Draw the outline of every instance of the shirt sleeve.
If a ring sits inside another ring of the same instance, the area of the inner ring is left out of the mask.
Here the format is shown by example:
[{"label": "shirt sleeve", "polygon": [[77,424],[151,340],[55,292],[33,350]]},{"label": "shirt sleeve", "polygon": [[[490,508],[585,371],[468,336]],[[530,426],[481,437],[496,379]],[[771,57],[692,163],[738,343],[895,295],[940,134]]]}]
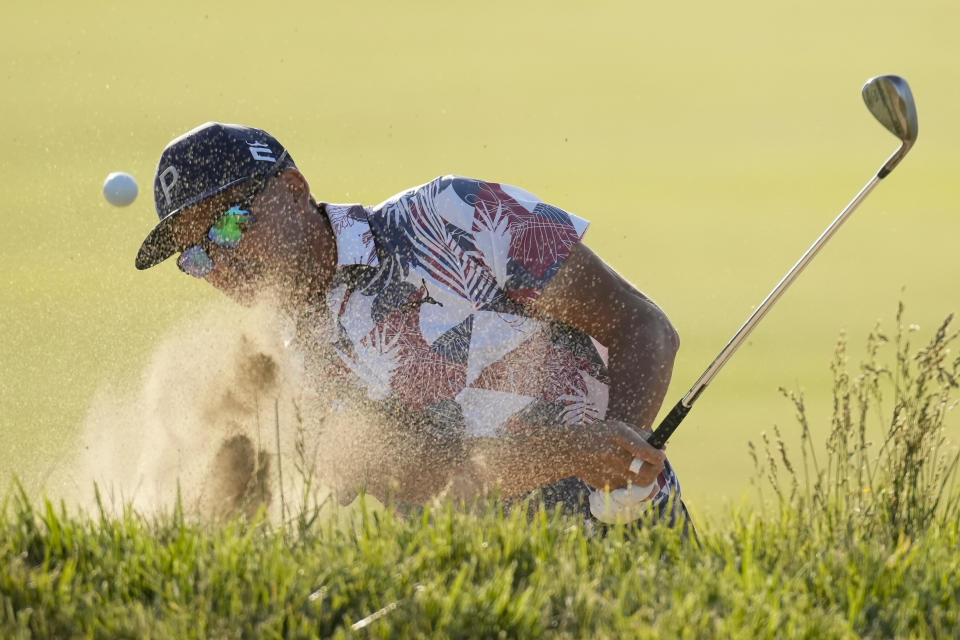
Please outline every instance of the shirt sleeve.
[{"label": "shirt sleeve", "polygon": [[544,202],[536,196],[520,188],[505,184],[483,181],[457,176],[447,176],[442,179],[457,195],[460,200],[472,208],[471,233],[480,258],[494,276],[498,285],[512,301],[525,305],[538,298],[547,284],[566,260],[572,248],[582,240],[589,224],[586,220]]}]

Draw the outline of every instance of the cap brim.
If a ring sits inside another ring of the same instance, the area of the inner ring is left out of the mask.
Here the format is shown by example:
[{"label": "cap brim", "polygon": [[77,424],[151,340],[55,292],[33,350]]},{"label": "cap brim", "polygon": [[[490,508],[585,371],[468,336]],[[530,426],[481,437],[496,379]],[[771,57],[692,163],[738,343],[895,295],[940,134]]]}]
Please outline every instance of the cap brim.
[{"label": "cap brim", "polygon": [[164,261],[178,251],[171,229],[172,224],[183,211],[219,194],[225,190],[260,176],[247,176],[229,183],[209,192],[205,193],[172,212],[160,221],[143,242],[136,257],[135,265],[138,270],[146,270]]},{"label": "cap brim", "polygon": [[182,209],[164,218],[148,235],[140,247],[136,258],[135,265],[138,270],[144,270],[154,266],[165,260],[175,253],[176,249],[170,229],[171,224]]}]

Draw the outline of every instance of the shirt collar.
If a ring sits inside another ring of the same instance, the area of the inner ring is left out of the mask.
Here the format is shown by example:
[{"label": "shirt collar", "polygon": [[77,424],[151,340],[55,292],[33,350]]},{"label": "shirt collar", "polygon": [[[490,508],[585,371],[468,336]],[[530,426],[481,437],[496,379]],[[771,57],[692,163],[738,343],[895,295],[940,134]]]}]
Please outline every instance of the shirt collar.
[{"label": "shirt collar", "polygon": [[321,203],[323,208],[331,224],[338,254],[338,268],[353,265],[379,266],[373,234],[368,217],[369,213],[364,206],[357,204],[339,204]]}]

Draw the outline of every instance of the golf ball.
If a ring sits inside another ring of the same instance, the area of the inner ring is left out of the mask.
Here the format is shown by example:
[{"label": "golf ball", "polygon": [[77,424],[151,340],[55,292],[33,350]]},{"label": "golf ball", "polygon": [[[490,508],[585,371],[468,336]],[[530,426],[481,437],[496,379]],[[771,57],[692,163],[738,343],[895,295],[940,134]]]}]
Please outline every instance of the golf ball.
[{"label": "golf ball", "polygon": [[112,172],[107,177],[103,185],[103,192],[106,199],[109,203],[115,206],[120,207],[128,206],[134,202],[138,194],[138,186],[136,181],[132,175],[124,172]]}]

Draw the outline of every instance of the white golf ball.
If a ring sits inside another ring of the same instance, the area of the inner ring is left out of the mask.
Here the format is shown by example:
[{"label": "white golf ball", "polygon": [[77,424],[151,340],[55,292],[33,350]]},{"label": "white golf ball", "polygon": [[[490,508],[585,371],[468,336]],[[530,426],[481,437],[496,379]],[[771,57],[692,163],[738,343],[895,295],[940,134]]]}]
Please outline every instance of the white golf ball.
[{"label": "white golf ball", "polygon": [[109,203],[115,206],[120,207],[128,206],[134,202],[138,194],[138,186],[136,181],[131,174],[123,172],[113,172],[109,174],[104,182],[103,189],[104,196]]}]

